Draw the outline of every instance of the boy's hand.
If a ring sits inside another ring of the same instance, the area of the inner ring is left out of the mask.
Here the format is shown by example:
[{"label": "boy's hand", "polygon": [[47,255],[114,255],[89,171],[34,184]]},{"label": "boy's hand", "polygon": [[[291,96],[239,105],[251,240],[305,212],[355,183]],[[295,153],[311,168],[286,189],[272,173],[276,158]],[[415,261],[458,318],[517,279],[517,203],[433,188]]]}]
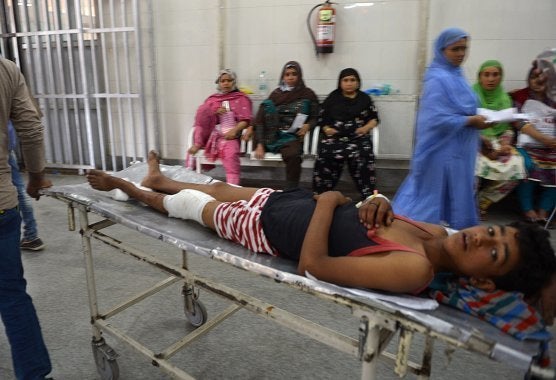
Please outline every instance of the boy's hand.
[{"label": "boy's hand", "polygon": [[394,219],[394,214],[390,203],[387,199],[380,197],[376,197],[368,201],[363,202],[359,209],[359,218],[362,224],[368,229],[379,228],[382,226],[390,226]]}]

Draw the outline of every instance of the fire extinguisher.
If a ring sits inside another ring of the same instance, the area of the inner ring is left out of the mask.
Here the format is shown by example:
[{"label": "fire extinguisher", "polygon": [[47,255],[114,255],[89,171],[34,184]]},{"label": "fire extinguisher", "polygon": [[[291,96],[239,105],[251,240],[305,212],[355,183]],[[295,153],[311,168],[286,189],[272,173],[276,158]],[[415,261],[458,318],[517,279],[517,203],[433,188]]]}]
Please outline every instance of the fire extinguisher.
[{"label": "fire extinguisher", "polygon": [[[319,4],[312,8],[307,17],[307,26],[315,47],[316,54],[327,53],[332,53],[334,48],[335,30],[336,25],[335,20],[335,10],[331,2],[327,0],[323,3]],[[313,11],[320,6],[320,8],[317,13],[316,36],[313,32],[311,24],[311,19]]]}]

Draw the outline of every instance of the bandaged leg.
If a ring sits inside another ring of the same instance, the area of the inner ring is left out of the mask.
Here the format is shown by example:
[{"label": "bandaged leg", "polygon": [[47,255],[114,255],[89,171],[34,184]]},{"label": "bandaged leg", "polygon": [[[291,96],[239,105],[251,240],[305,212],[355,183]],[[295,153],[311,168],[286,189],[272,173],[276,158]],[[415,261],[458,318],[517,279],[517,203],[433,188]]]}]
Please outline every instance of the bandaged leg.
[{"label": "bandaged leg", "polygon": [[202,212],[207,203],[216,200],[213,197],[200,191],[189,189],[185,189],[176,194],[165,196],[163,202],[164,207],[168,213],[168,215],[172,217],[195,221],[204,226],[206,226],[202,219]]},{"label": "bandaged leg", "polygon": [[[115,200],[120,201],[125,201],[129,200],[129,196],[124,192],[121,190],[116,188],[108,192],[106,194]],[[152,189],[143,186],[139,183],[130,181],[128,178],[121,178],[124,180],[130,182],[136,186],[138,188],[142,190],[148,191],[152,191]]]}]

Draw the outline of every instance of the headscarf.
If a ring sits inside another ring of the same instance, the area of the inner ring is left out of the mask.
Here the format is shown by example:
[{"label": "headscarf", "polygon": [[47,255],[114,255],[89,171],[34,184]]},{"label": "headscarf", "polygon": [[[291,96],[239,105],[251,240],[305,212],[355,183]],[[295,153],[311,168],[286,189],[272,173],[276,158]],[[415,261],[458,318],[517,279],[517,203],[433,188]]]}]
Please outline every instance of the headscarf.
[{"label": "headscarf", "polygon": [[235,73],[232,70],[228,69],[223,69],[221,70],[220,70],[216,79],[215,82],[217,85],[217,89],[220,93],[224,93],[220,87],[219,81],[222,75],[226,74],[230,76],[233,81],[232,89],[228,92],[236,91],[238,90],[237,85],[237,80],[236,82],[237,77]]},{"label": "headscarf", "polygon": [[341,81],[344,77],[351,76],[355,76],[358,82],[358,85],[357,90],[359,90],[361,85],[361,82],[359,74],[356,69],[350,68],[345,68],[340,72],[338,80],[337,89],[341,90]]},{"label": "headscarf", "polygon": [[[291,103],[300,99],[308,99],[312,101],[318,102],[318,99],[313,91],[305,86],[301,67],[299,63],[295,61],[288,61],[283,67],[280,76],[279,87],[272,92],[269,96],[269,98],[275,105],[279,105]],[[298,81],[295,87],[290,89],[282,88],[285,84],[283,79],[285,71],[290,68],[295,69],[298,74]]]},{"label": "headscarf", "polygon": [[[480,75],[486,68],[495,67],[499,69],[503,80],[503,66],[498,60],[486,60],[480,67],[478,71],[477,78],[478,81],[473,85],[473,90],[477,93],[481,107],[491,110],[500,110],[509,108],[513,105],[511,99],[502,86],[501,83],[493,90],[487,90],[482,87],[480,83]],[[508,123],[499,123],[480,131],[483,136],[495,137],[499,136],[511,127]]]},{"label": "headscarf", "polygon": [[448,46],[464,38],[469,38],[469,35],[464,31],[458,28],[448,28],[443,31],[437,38],[435,42],[434,49],[434,58],[431,67],[438,66],[445,68],[450,70],[461,71],[461,67],[455,66],[451,63],[447,59],[444,54],[444,49]]},{"label": "headscarf", "polygon": [[[359,74],[354,68],[346,68],[341,71],[338,78],[338,84],[337,88],[329,94],[322,104],[322,110],[321,119],[323,125],[332,125],[337,121],[345,122],[354,120],[360,116],[363,109],[375,110],[373,103],[370,97],[358,89],[354,98],[345,97],[341,88],[341,81],[344,77],[351,76],[355,76],[360,85],[361,82]],[[369,113],[369,120],[374,119],[378,119],[378,115],[375,111]]]},{"label": "headscarf", "polygon": [[[538,70],[535,63],[529,70],[526,79],[527,87],[520,89],[512,91],[510,95],[515,105],[520,111],[526,101],[530,99],[539,101],[549,106],[549,107],[556,108],[556,102],[553,102],[548,96],[546,91],[542,93],[535,92],[530,86],[530,82],[535,70]],[[551,84],[547,83],[547,88]]]},{"label": "headscarf", "polygon": [[556,48],[552,48],[545,51],[539,54],[536,58],[535,64],[543,73],[546,77],[547,80],[546,85],[546,95],[550,100],[551,102],[556,103],[556,69],[555,65],[556,61]]}]

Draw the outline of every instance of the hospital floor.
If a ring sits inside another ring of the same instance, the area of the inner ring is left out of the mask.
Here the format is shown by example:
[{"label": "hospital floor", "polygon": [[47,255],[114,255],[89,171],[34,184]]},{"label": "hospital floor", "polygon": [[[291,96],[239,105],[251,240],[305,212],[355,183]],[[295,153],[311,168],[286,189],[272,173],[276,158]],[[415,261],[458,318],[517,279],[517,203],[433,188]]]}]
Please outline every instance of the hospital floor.
[{"label": "hospital floor", "polygon": [[[45,197],[33,203],[41,237],[47,245],[41,252],[23,252],[23,258],[28,288],[36,306],[54,369],[52,374],[56,380],[99,380],[91,349],[91,332],[80,235],[75,231],[67,231],[67,206],[58,200]],[[172,358],[172,363],[199,379],[360,379],[360,364],[357,359],[267,321],[246,311],[239,311],[209,334],[199,339],[190,347]],[[357,337],[358,320],[345,307],[321,301],[311,296],[250,273],[200,257],[189,255],[189,266],[199,273],[239,289],[245,293],[263,297],[267,301],[352,336]],[[179,285],[174,285],[114,318],[113,324],[156,350],[163,349],[192,329],[185,319]],[[166,277],[162,273],[127,256],[118,254],[97,242],[93,247],[100,308],[112,306],[135,292]],[[472,353],[459,350],[452,352],[446,345],[436,342],[433,357],[432,379],[523,379],[521,375],[512,368]],[[107,343],[119,354],[118,362],[121,380],[171,379],[132,349],[106,334]],[[177,260],[181,255],[176,248],[116,225],[127,240],[146,251],[152,250]],[[0,380],[13,379],[9,349],[5,335],[0,333]],[[493,209],[488,223],[507,223],[517,217],[511,203]],[[200,296],[210,316],[228,306],[227,301],[201,291]],[[50,174],[55,185],[84,183],[83,176]],[[380,363],[378,379],[397,379],[389,364]],[[421,347],[424,340],[417,336],[414,345]],[[553,245],[556,246],[556,231],[551,231]],[[413,348],[412,355],[417,360],[420,351]],[[552,349],[552,358],[556,359],[556,350]]]}]

